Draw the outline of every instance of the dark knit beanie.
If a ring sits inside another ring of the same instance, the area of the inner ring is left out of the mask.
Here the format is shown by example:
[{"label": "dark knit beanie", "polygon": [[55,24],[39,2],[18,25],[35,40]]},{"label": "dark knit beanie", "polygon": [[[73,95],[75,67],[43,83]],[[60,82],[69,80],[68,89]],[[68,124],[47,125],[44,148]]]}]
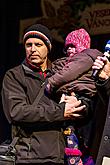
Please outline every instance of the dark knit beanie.
[{"label": "dark knit beanie", "polygon": [[27,39],[32,38],[38,38],[42,40],[45,44],[50,52],[52,46],[51,42],[52,44],[52,39],[51,34],[49,30],[46,26],[39,24],[35,24],[33,25],[32,25],[26,29],[24,33],[23,42],[25,43]]}]

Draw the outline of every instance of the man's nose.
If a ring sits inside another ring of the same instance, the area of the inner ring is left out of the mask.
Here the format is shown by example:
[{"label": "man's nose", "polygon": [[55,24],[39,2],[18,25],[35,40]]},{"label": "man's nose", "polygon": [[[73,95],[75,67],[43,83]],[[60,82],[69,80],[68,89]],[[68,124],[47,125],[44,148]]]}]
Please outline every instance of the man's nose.
[{"label": "man's nose", "polygon": [[32,51],[36,51],[36,47],[35,44],[32,44],[32,48],[31,49]]}]

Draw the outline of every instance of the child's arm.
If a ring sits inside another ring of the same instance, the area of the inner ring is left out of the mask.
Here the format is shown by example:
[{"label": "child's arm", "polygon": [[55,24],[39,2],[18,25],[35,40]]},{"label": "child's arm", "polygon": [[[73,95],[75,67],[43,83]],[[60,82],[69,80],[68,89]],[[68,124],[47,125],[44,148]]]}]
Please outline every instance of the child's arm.
[{"label": "child's arm", "polygon": [[[49,82],[47,90],[48,91],[51,93],[53,90],[57,89],[63,85],[67,84],[68,83],[77,79],[88,71],[92,67],[93,63],[93,62],[97,56],[101,56],[104,54],[99,51],[95,49],[88,49],[86,50],[85,50],[81,53],[79,53],[72,57],[68,62],[69,63],[65,62],[67,63],[62,67],[62,70],[61,68],[57,70],[57,69],[55,70],[56,72],[53,76],[48,79]],[[56,65],[58,64],[57,62]],[[59,62],[60,64],[60,61]]]},{"label": "child's arm", "polygon": [[93,63],[93,59],[85,53],[82,53],[78,54],[71,59],[71,61],[70,61],[66,64],[65,65],[62,69],[63,70],[56,70],[56,73],[48,79],[48,80],[52,87],[57,87],[57,88],[67,83],[68,82],[72,81],[76,79],[82,75],[82,74],[90,69]]}]

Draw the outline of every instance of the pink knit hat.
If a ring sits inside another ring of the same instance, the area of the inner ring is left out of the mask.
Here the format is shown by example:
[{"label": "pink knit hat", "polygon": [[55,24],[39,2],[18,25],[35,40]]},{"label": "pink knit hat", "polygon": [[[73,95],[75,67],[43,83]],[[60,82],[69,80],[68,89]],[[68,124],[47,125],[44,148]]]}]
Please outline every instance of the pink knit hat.
[{"label": "pink knit hat", "polygon": [[90,48],[90,44],[91,40],[89,35],[85,29],[81,28],[81,29],[76,30],[69,33],[66,38],[65,41],[65,49],[70,45],[71,45],[75,46],[76,50],[78,53],[84,50],[85,49]]}]

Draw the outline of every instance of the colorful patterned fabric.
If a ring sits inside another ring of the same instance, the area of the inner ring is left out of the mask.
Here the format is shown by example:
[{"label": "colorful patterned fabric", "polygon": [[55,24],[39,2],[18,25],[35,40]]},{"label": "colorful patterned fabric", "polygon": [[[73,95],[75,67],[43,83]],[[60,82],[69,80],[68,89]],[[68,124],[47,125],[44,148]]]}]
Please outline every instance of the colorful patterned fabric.
[{"label": "colorful patterned fabric", "polygon": [[83,160],[83,165],[95,165],[94,161],[93,160],[92,156],[85,156]]},{"label": "colorful patterned fabric", "polygon": [[69,33],[66,38],[65,41],[65,48],[66,50],[69,45],[73,45],[76,49],[76,52],[79,53],[84,50],[88,48],[90,48],[90,44],[91,40],[89,35],[85,29],[81,28],[81,29],[76,30]]},{"label": "colorful patterned fabric", "polygon": [[[79,144],[79,141],[76,135],[75,136],[74,127],[72,126],[68,126],[64,132],[66,142],[65,155],[65,165],[95,165],[94,161],[93,160],[92,156],[90,156],[90,153],[88,147],[84,145],[84,141],[82,144]],[[82,145],[81,147],[80,149],[80,145]]]},{"label": "colorful patterned fabric", "polygon": [[68,127],[67,127],[65,131],[64,131],[66,143],[65,154],[65,159],[66,157],[65,161],[66,160],[65,164],[70,165],[83,165],[81,158],[82,154],[80,150],[78,148],[78,140],[74,132],[74,127],[70,126]]}]

